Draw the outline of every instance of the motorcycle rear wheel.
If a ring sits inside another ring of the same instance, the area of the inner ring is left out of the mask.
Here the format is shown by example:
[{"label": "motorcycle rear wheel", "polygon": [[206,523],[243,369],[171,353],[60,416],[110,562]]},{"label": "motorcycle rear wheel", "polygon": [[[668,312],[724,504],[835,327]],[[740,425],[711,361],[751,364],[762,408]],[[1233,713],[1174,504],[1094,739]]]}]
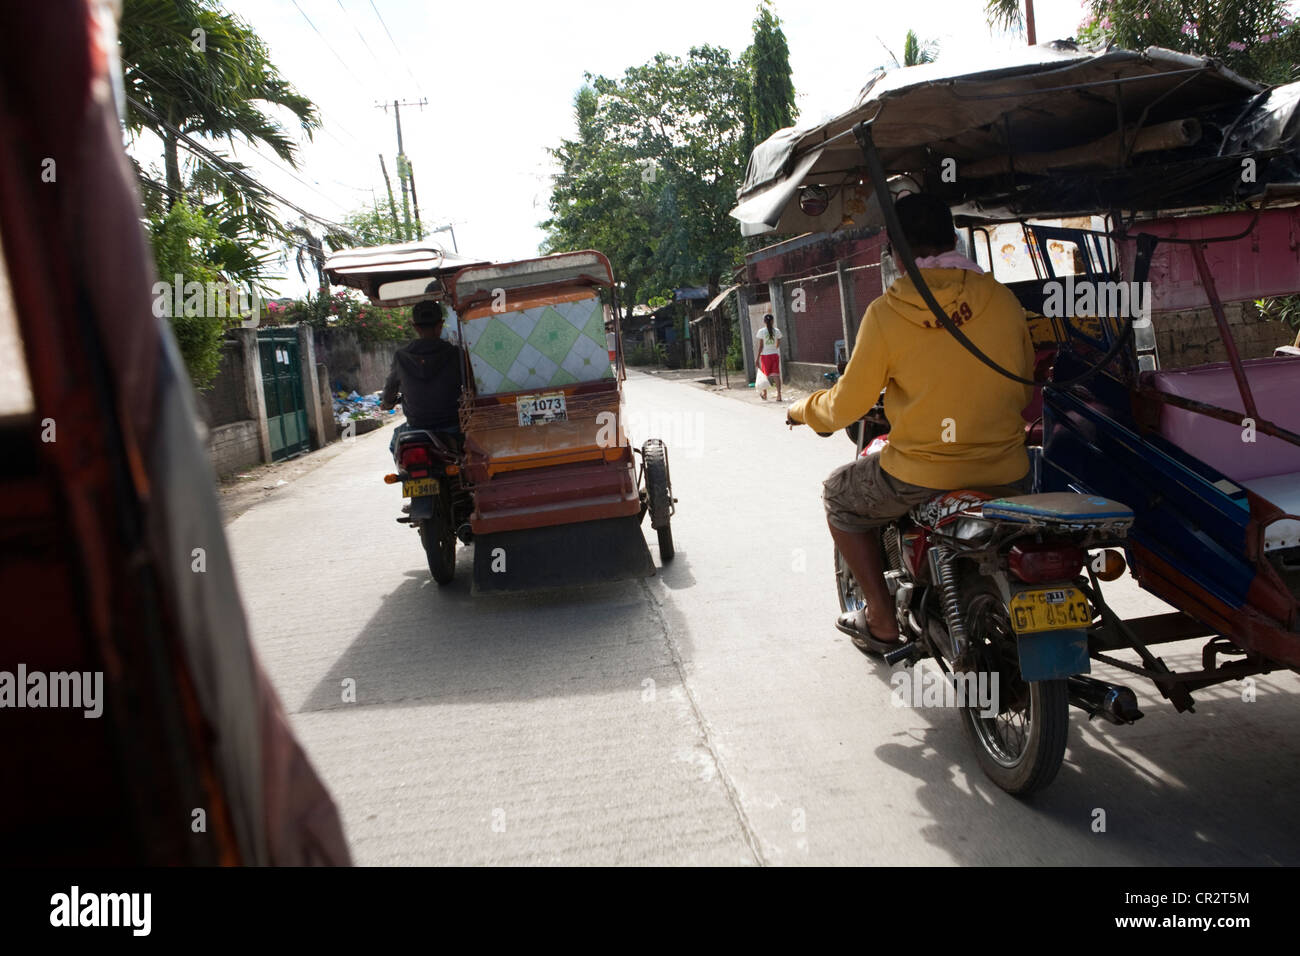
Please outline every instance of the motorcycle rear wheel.
[{"label": "motorcycle rear wheel", "polygon": [[963,726],[974,747],[981,769],[995,784],[1012,795],[1023,796],[1039,791],[1052,782],[1062,763],[1068,737],[1068,697],[1066,680],[1024,681],[1019,671],[1016,638],[1005,601],[991,581],[980,579],[963,588],[963,604],[969,640],[979,662],[979,670],[998,674],[997,697],[998,713],[992,717],[983,716],[980,706],[962,708]]},{"label": "motorcycle rear wheel", "polygon": [[420,538],[425,551],[430,572],[433,578],[440,586],[448,584],[454,579],[456,562],[456,548],[457,538],[451,524],[450,515],[443,501],[435,499],[433,517],[420,522],[419,529]]}]

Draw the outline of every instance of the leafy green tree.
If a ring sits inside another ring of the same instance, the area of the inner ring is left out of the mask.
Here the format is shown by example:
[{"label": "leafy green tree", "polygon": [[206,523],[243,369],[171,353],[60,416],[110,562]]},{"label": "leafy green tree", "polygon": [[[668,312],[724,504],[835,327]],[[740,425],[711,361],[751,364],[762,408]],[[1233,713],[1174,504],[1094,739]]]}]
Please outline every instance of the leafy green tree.
[{"label": "leafy green tree", "polygon": [[[230,250],[215,222],[184,200],[174,204],[161,219],[151,223],[149,233],[158,273],[164,282],[175,283],[177,274],[182,277],[182,285],[191,282],[224,284],[222,253]],[[183,301],[181,311],[169,317],[178,347],[195,388],[202,389],[209,385],[219,370],[222,337],[230,320],[208,310],[206,305]]]},{"label": "leafy green tree", "polygon": [[746,60],[752,73],[752,99],[750,105],[753,142],[761,142],[776,131],[793,125],[797,114],[788,45],[779,19],[773,11],[771,0],[761,0],[753,26],[753,44],[746,52]]},{"label": "leafy green tree", "polygon": [[1300,32],[1285,0],[1089,0],[1090,16],[1080,27],[1079,38],[1086,43],[1099,45],[1109,42],[1125,48],[1139,50],[1153,45],[1182,52],[1215,57],[1235,72],[1267,84],[1287,83],[1300,75]]},{"label": "leafy green tree", "polygon": [[547,233],[542,252],[556,252],[582,248],[596,248],[610,257],[617,281],[621,283],[620,304],[630,320],[632,307],[643,298],[651,284],[655,253],[651,242],[655,222],[657,169],[651,162],[639,160],[634,150],[606,140],[596,92],[589,84],[574,97],[578,138],[564,141],[552,153],[561,168],[555,177],[549,206],[552,216],[542,224]]},{"label": "leafy green tree", "polygon": [[[670,183],[674,187],[681,231],[691,262],[690,272],[715,292],[723,275],[729,274],[739,260],[741,244],[735,225],[728,215],[749,158],[744,151],[748,79],[741,63],[723,48],[704,46],[692,48],[685,59],[659,53],[650,64],[630,68],[618,79],[596,77],[591,80],[597,99],[597,122],[605,143],[621,157],[632,157],[641,168],[643,181],[655,195]],[[651,233],[650,244],[653,250],[665,231],[658,227]],[[661,276],[658,286],[672,284]]]},{"label": "leafy green tree", "polygon": [[352,244],[360,246],[369,246],[403,242],[407,240],[401,228],[395,225],[391,216],[387,213],[381,212],[378,204],[366,207],[361,207],[342,217],[340,224],[345,228]]}]

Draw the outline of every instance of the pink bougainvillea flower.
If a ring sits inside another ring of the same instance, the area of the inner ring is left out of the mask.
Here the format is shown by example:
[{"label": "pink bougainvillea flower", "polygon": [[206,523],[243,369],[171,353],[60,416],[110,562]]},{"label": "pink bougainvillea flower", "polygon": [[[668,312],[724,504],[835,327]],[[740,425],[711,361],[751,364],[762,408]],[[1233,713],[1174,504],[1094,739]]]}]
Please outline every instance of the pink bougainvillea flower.
[{"label": "pink bougainvillea flower", "polygon": [[1273,37],[1271,34],[1265,34],[1259,37],[1259,41],[1262,43],[1266,43],[1270,42]]},{"label": "pink bougainvillea flower", "polygon": [[1235,51],[1243,51],[1246,49],[1246,45],[1238,41],[1230,41],[1228,44],[1228,49]]}]

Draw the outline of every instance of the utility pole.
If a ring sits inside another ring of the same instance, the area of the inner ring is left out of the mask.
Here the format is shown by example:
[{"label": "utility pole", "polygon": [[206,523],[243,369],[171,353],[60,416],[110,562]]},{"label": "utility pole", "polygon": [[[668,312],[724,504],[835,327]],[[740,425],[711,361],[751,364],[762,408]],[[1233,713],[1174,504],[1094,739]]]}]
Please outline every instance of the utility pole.
[{"label": "utility pole", "polygon": [[384,158],[380,152],[379,158],[384,179],[386,184],[393,226],[395,234],[400,235],[400,226],[398,218],[392,189]]},{"label": "utility pole", "polygon": [[410,180],[410,185],[412,202],[414,210],[416,233],[414,238],[418,240],[423,239],[423,231],[420,216],[416,189],[413,171],[413,166],[408,159],[407,166],[408,173]]},{"label": "utility pole", "polygon": [[[427,103],[427,97],[413,102],[400,102],[395,99],[391,104],[394,110],[398,145],[397,168],[402,196],[405,224],[405,236],[408,240],[414,238],[411,234],[411,225],[410,206],[408,200],[407,178],[409,174],[409,163],[404,152],[400,115],[400,105],[418,106],[422,109]],[[387,102],[380,104],[375,104],[376,108],[382,108],[386,112],[389,104]]]},{"label": "utility pole", "polygon": [[1026,29],[1028,45],[1036,45],[1036,33],[1033,0],[1025,0],[1025,15]]}]

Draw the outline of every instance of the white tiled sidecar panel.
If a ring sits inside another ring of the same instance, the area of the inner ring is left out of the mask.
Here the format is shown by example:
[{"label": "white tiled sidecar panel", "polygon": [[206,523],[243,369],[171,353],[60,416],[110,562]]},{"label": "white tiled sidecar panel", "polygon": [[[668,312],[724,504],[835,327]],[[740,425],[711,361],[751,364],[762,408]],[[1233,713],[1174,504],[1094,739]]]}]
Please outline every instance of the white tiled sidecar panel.
[{"label": "white tiled sidecar panel", "polygon": [[491,315],[463,322],[461,328],[465,346],[469,352],[477,390],[481,395],[545,388],[613,377],[604,330],[604,313],[597,296],[578,300]]}]

